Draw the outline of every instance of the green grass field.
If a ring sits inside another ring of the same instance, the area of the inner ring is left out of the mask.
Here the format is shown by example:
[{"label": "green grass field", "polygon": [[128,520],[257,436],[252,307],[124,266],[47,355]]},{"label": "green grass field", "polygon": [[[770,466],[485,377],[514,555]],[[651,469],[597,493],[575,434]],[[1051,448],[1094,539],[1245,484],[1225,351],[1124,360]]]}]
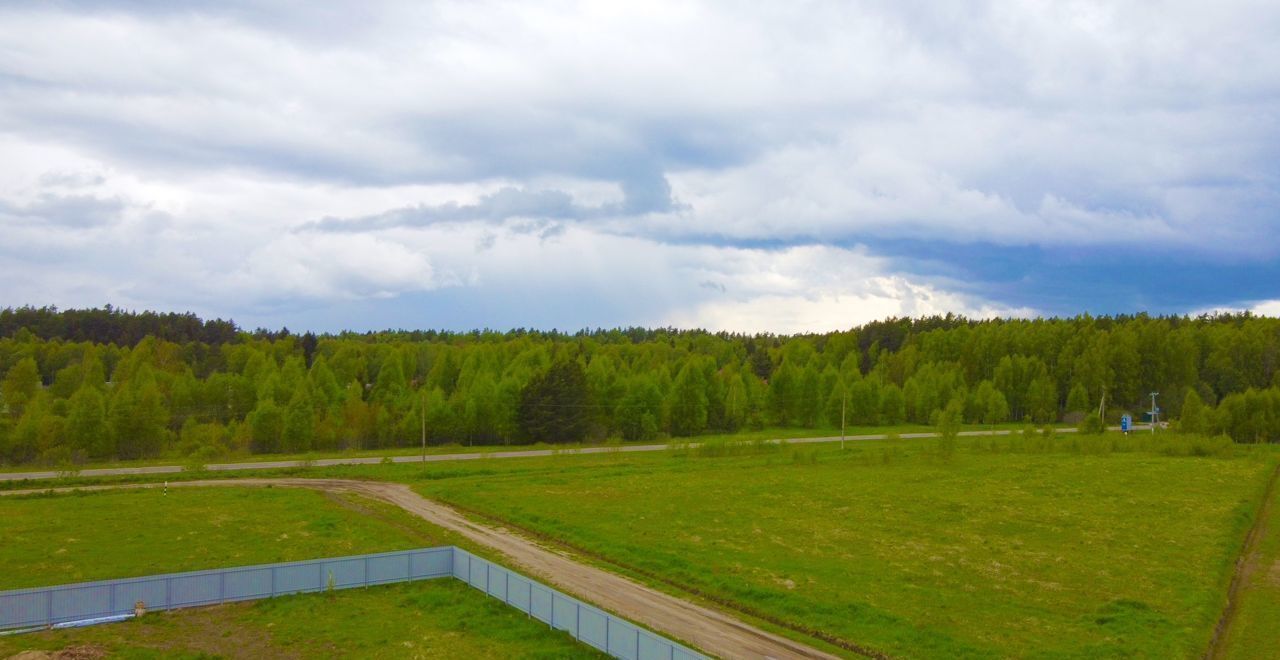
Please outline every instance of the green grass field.
[{"label": "green grass field", "polygon": [[[1276,455],[1263,449],[1227,448],[1228,457],[1169,456],[1131,447],[1062,438],[1024,452],[1022,437],[999,440],[961,440],[953,454],[934,442],[860,443],[843,452],[832,446],[785,447],[731,446],[717,450],[515,461],[488,461],[396,471],[399,479],[416,473],[422,493],[546,535],[676,591],[687,590],[798,631],[808,631],[904,657],[1153,657],[1194,657],[1203,652],[1221,610],[1231,568]],[[352,467],[345,474],[372,474]]]},{"label": "green grass field", "polygon": [[383,658],[597,658],[606,657],[456,580],[443,579],[318,594],[291,596],[253,602],[151,614],[127,622],[83,628],[0,637],[0,658],[27,650],[80,650],[80,657],[161,658],[309,658],[332,657]]},{"label": "green grass field", "polygon": [[1235,617],[1221,646],[1219,657],[1234,660],[1248,660],[1280,656],[1280,573],[1280,487],[1271,494],[1269,514],[1264,522],[1259,547],[1259,560],[1239,591]]},{"label": "green grass field", "polygon": [[[169,572],[295,560],[442,545],[463,545],[474,551],[484,551],[393,506],[353,496],[328,496],[314,491],[282,488],[171,488],[167,495],[156,489],[0,498],[0,590]],[[595,652],[454,580],[442,580],[342,591],[332,595],[308,595],[149,615],[133,622],[0,638],[0,658],[25,650],[55,650],[80,646],[126,658],[221,657],[600,657]]]},{"label": "green grass field", "polygon": [[[1036,437],[961,439],[953,451],[936,440],[855,442],[842,452],[835,444],[777,446],[719,441],[647,454],[620,453],[409,465],[346,466],[274,473],[406,481],[426,495],[548,537],[668,591],[720,603],[799,639],[846,641],[902,657],[1199,657],[1221,612],[1234,560],[1260,500],[1265,478],[1280,456],[1272,447],[1236,447],[1178,440],[1178,436],[1043,439]],[[103,519],[91,542],[111,551],[83,558],[115,568],[62,581],[145,573],[451,543],[468,545],[385,504],[333,500],[317,493],[288,490],[171,489],[168,502],[156,491],[0,500],[0,536],[25,528],[30,538],[16,554],[0,543],[0,562],[52,576],[66,570],[33,548],[80,549],[59,541],[67,529],[87,530]],[[1261,589],[1242,599],[1239,625],[1226,647],[1238,658],[1264,657],[1280,614],[1280,590]],[[280,555],[285,540],[350,548]],[[217,516],[245,510],[234,535],[218,535]],[[136,521],[168,515],[180,523],[167,529],[135,531]],[[158,552],[133,557],[119,530],[138,536]],[[1272,527],[1270,557],[1280,557],[1279,525]],[[208,550],[192,555],[187,537],[205,538]],[[280,518],[290,522],[289,539],[280,539]],[[255,493],[274,501],[236,501]],[[25,515],[11,515],[18,504],[31,509]],[[382,530],[371,535],[360,524]]]},{"label": "green grass field", "polygon": [[[196,459],[175,453],[153,458],[130,460],[98,461],[79,464],[55,465],[26,464],[12,465],[0,464],[0,472],[12,473],[60,471],[73,475],[81,470],[107,468],[125,468],[174,465],[195,468],[205,464],[271,461],[301,461],[338,458],[355,458],[409,456],[418,456],[423,453],[419,447],[408,446],[379,449],[320,451],[301,453],[260,454],[234,453],[219,457]],[[428,455],[463,453],[485,453],[530,450],[567,450],[594,447],[663,444],[667,439],[629,443],[619,440],[586,443],[499,445],[432,444],[425,449]],[[740,440],[827,437],[840,435],[840,428],[791,428],[775,427],[759,430],[742,431],[731,434],[709,434],[678,439],[690,442],[712,442],[724,440]],[[924,425],[900,425],[896,426],[851,426],[846,429],[846,435],[929,432],[936,431],[935,427]],[[963,431],[984,431],[994,429],[1022,429],[1022,424],[1007,423],[995,425],[965,425]]]},{"label": "green grass field", "polygon": [[160,489],[110,491],[52,496],[0,497],[0,590],[114,578],[455,544],[454,536],[385,505],[352,498],[329,497],[313,491],[278,488],[171,488],[166,496]]}]

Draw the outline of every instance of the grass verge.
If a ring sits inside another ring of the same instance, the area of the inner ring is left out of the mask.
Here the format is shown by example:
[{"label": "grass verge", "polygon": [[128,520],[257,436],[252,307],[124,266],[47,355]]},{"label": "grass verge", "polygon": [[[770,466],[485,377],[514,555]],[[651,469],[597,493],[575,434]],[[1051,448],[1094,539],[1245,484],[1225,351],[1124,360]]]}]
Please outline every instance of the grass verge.
[{"label": "grass verge", "polygon": [[[405,446],[391,448],[338,450],[283,454],[248,454],[242,453],[199,459],[175,453],[153,458],[134,460],[100,461],[80,464],[42,465],[29,464],[11,465],[0,464],[0,472],[11,473],[59,471],[73,477],[82,470],[166,466],[181,466],[187,469],[197,469],[206,464],[227,464],[282,461],[310,461],[329,459],[419,456],[423,453],[420,447]],[[426,453],[432,456],[449,454],[541,450],[561,451],[588,448],[661,444],[672,439],[664,438],[660,440],[637,442],[614,440],[600,442],[551,444],[543,443],[519,445],[464,445],[455,443],[427,446]],[[731,440],[743,441],[788,438],[794,439],[839,436],[840,428],[789,428],[776,427],[759,430],[744,431],[728,434],[710,434],[674,439],[679,442],[713,442]],[[897,426],[862,426],[846,428],[848,436],[876,434],[929,432],[937,429],[923,425],[901,425]],[[1021,424],[1007,423],[996,425],[967,425],[962,429],[968,431],[1011,430],[1023,428]]]},{"label": "grass verge", "polygon": [[1276,634],[1280,629],[1280,487],[1273,487],[1263,519],[1259,521],[1257,544],[1252,555],[1243,558],[1241,579],[1233,615],[1227,623],[1226,633],[1212,657],[1230,660],[1247,660],[1274,656],[1280,644]]}]

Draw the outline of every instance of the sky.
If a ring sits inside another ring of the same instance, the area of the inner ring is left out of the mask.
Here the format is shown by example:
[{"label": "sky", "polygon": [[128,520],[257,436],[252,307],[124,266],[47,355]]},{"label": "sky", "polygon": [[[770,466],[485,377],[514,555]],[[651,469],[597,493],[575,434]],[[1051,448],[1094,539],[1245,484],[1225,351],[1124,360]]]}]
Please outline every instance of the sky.
[{"label": "sky", "polygon": [[887,317],[953,313],[982,318],[1126,313],[1193,314],[1225,309],[1280,315],[1280,2],[662,2],[224,2],[5,2],[0,20],[0,305],[151,309],[233,319],[242,326],[324,331],[394,328],[493,329],[667,326],[782,333],[831,331]]}]

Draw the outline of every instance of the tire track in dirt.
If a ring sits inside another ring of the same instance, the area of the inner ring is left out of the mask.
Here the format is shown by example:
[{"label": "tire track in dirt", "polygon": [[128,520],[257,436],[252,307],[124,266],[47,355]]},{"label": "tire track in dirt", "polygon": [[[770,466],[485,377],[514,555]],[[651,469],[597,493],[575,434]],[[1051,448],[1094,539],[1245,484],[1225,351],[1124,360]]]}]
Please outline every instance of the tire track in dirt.
[{"label": "tire track in dirt", "polygon": [[[431,523],[459,534],[472,541],[506,555],[516,566],[552,583],[571,594],[696,647],[710,654],[724,658],[832,659],[836,656],[758,628],[719,611],[681,599],[596,567],[583,564],[505,529],[490,527],[470,520],[454,509],[423,497],[403,484],[335,479],[278,478],[173,482],[166,487],[291,487],[355,494],[390,503]],[[165,484],[147,483],[2,492],[1,496],[77,490],[90,491],[129,488],[161,488]]]},{"label": "tire track in dirt", "polygon": [[1280,464],[1272,473],[1264,491],[1262,503],[1259,507],[1256,518],[1247,535],[1236,565],[1228,591],[1226,604],[1215,629],[1208,648],[1203,656],[1208,660],[1214,660],[1223,656],[1224,648],[1223,643],[1228,636],[1228,632],[1235,620],[1240,592],[1244,586],[1258,575],[1261,567],[1260,544],[1275,513],[1271,506],[1277,482],[1280,481]]}]

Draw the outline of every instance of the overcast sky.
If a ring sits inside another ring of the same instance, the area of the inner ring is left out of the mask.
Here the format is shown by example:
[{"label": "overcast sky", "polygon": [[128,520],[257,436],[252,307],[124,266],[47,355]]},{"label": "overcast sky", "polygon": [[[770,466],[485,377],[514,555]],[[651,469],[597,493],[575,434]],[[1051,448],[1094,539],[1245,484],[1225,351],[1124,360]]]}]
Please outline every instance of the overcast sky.
[{"label": "overcast sky", "polygon": [[654,2],[190,2],[6,2],[0,18],[0,305],[102,306],[196,312],[254,326],[314,329],[675,326],[782,332],[835,330],[886,316],[953,312],[982,317],[1131,312],[1191,313],[1218,308],[1280,311],[1280,2]]}]

